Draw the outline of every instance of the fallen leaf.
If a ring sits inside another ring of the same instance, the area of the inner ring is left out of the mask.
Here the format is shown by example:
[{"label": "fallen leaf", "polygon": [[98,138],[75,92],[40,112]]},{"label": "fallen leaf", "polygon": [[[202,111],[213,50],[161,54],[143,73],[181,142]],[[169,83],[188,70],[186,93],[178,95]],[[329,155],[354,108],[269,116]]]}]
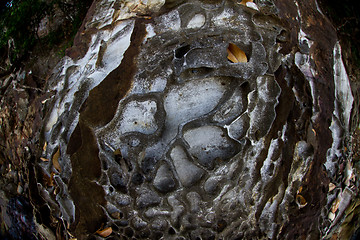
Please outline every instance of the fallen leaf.
[{"label": "fallen leaf", "polygon": [[336,212],[339,206],[342,199],[341,194],[335,199],[335,200],[332,205],[331,212],[334,213]]},{"label": "fallen leaf", "polygon": [[306,200],[302,195],[298,194],[296,196],[296,203],[298,204],[299,208],[302,208],[306,206],[307,205],[307,201]]},{"label": "fallen leaf", "polygon": [[312,130],[314,134],[315,137],[317,133],[316,133],[315,129],[312,129]]},{"label": "fallen leaf", "polygon": [[43,151],[45,152],[47,147],[47,143],[46,141],[43,147]]},{"label": "fallen leaf", "polygon": [[246,55],[244,51],[243,51],[238,47],[234,44],[233,43],[229,43],[229,45],[227,49],[228,56],[227,57],[231,62],[236,63],[242,62],[243,63],[248,61]]},{"label": "fallen leaf", "polygon": [[60,156],[60,148],[58,148],[58,149],[54,155],[53,156],[52,161],[54,168],[60,172],[61,172],[61,168],[59,163],[58,160]]},{"label": "fallen leaf", "polygon": [[46,185],[46,186],[50,187],[54,186],[54,182],[53,179],[54,173],[51,173],[50,178],[47,174],[43,174],[43,178]]},{"label": "fallen leaf", "polygon": [[239,3],[241,4],[245,6],[246,6],[246,3],[251,2],[253,2],[253,0],[243,0]]},{"label": "fallen leaf", "polygon": [[332,183],[329,183],[329,192],[335,189],[336,187],[336,185]]},{"label": "fallen leaf", "polygon": [[96,233],[102,237],[107,237],[112,233],[112,229],[113,228],[110,227],[106,228],[102,230],[97,230]]},{"label": "fallen leaf", "polygon": [[42,157],[40,157],[40,161],[41,160],[45,162],[48,162],[50,160]]}]

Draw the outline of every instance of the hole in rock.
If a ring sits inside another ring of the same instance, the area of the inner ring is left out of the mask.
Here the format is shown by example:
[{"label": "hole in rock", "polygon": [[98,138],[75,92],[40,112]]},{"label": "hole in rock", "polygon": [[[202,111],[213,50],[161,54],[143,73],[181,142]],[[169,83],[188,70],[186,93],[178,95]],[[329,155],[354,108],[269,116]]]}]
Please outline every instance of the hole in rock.
[{"label": "hole in rock", "polygon": [[177,58],[181,58],[185,56],[186,54],[190,49],[190,45],[187,45],[183,46],[175,50],[175,57]]},{"label": "hole in rock", "polygon": [[176,233],[174,229],[171,227],[170,227],[168,231],[168,232],[170,235],[174,235]]},{"label": "hole in rock", "polygon": [[130,228],[126,228],[125,231],[125,235],[128,237],[133,237],[134,233],[134,231]]}]

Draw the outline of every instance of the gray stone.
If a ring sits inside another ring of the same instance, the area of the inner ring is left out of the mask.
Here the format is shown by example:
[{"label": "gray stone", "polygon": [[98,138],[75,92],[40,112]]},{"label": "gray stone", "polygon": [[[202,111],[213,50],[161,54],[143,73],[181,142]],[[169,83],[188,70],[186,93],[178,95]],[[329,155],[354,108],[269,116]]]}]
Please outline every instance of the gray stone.
[{"label": "gray stone", "polygon": [[196,183],[196,182],[200,180],[204,173],[204,170],[203,170],[190,161],[186,153],[183,148],[183,147],[182,147],[178,145],[172,149],[170,154],[171,158],[173,161],[177,174],[181,182],[185,187],[189,187]]},{"label": "gray stone", "polygon": [[173,190],[175,188],[176,184],[172,173],[170,168],[169,168],[168,164],[162,164],[157,171],[155,178],[153,183],[155,188],[161,192],[169,192]]}]

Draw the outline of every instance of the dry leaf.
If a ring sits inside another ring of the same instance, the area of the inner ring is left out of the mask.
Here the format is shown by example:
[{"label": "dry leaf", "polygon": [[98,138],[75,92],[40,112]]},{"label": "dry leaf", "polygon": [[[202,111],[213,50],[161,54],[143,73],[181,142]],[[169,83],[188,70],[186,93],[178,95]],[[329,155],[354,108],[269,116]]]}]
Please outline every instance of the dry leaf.
[{"label": "dry leaf", "polygon": [[112,228],[110,227],[106,228],[105,229],[96,231],[96,233],[102,237],[108,237],[112,232]]},{"label": "dry leaf", "polygon": [[331,212],[334,213],[336,212],[340,204],[342,197],[340,197],[340,194],[333,203],[332,205]]},{"label": "dry leaf", "polygon": [[46,141],[43,147],[43,151],[45,152],[47,147],[47,143]]},{"label": "dry leaf", "polygon": [[53,156],[52,161],[54,168],[60,172],[61,172],[61,168],[59,163],[58,160],[60,156],[60,148],[58,148],[58,149],[54,155]]},{"label": "dry leaf", "polygon": [[42,157],[40,157],[40,161],[41,160],[45,162],[48,162],[50,160]]},{"label": "dry leaf", "polygon": [[246,62],[248,61],[246,55],[244,51],[243,51],[238,47],[234,44],[233,43],[229,43],[229,45],[227,49],[228,56],[227,57],[231,62],[236,63],[242,62]]},{"label": "dry leaf", "polygon": [[307,201],[306,200],[302,195],[298,194],[296,196],[296,203],[298,204],[299,208],[302,208],[306,206],[307,205]]},{"label": "dry leaf", "polygon": [[335,189],[336,187],[336,185],[332,183],[329,183],[329,192]]},{"label": "dry leaf", "polygon": [[54,173],[52,172],[50,176],[50,178],[47,174],[43,174],[43,178],[45,183],[46,183],[46,186],[50,187],[54,186],[54,180],[53,176],[54,178]]},{"label": "dry leaf", "polygon": [[253,2],[253,0],[243,0],[239,3],[241,4],[245,6],[246,6],[246,3],[251,2]]}]

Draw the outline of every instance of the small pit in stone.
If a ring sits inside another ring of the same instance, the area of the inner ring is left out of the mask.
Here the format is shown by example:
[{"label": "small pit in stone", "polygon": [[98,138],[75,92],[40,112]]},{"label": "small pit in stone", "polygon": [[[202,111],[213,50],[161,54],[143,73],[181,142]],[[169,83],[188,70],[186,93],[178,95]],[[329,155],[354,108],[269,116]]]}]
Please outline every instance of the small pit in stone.
[{"label": "small pit in stone", "polygon": [[185,56],[188,51],[189,53],[190,47],[190,45],[186,45],[184,46],[183,46],[175,50],[175,57],[177,58],[181,58]]}]

